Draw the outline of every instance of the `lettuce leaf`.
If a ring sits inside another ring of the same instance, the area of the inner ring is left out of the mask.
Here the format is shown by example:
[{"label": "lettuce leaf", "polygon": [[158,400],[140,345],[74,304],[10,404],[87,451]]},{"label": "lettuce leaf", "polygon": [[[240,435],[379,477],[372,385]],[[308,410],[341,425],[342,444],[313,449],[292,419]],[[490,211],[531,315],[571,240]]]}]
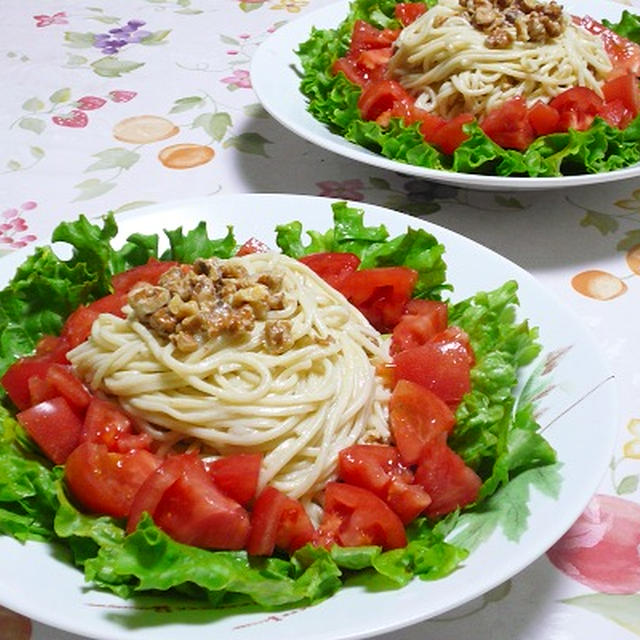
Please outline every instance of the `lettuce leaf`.
[{"label": "lettuce leaf", "polygon": [[[640,115],[624,130],[619,130],[598,117],[587,131],[550,134],[537,139],[523,152],[502,148],[490,140],[475,121],[464,127],[469,136],[451,156],[445,155],[423,140],[417,124],[409,126],[394,118],[386,128],[361,118],[357,104],[362,89],[347,80],[343,74],[333,75],[331,68],[335,60],[345,54],[349,45],[351,30],[356,19],[362,19],[379,28],[394,28],[399,26],[394,16],[395,0],[352,0],[347,17],[334,29],[313,29],[308,39],[299,45],[297,52],[302,68],[300,90],[307,100],[307,110],[319,121],[327,125],[331,131],[358,145],[398,162],[438,170],[506,176],[554,177],[563,175],[606,172],[630,166],[640,161]],[[640,18],[625,10],[618,24],[606,23],[610,28],[633,41],[640,42]]]}]

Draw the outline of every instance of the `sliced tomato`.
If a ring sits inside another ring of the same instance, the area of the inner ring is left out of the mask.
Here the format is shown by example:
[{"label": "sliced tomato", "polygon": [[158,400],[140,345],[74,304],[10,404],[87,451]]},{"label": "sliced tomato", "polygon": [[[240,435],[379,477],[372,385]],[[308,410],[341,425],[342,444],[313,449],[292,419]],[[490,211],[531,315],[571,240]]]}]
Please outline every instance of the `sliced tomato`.
[{"label": "sliced tomato", "polygon": [[222,492],[245,507],[256,495],[259,477],[263,456],[259,453],[252,454],[250,453],[242,454],[243,453],[226,456],[205,464],[208,472],[216,485]]},{"label": "sliced tomato", "polygon": [[81,306],[71,313],[64,325],[61,334],[61,338],[72,348],[85,341],[90,334],[93,323],[101,313],[109,313],[120,317],[124,317],[122,307],[126,304],[127,298],[126,292],[121,292],[108,295],[95,301],[87,306]]},{"label": "sliced tomato", "polygon": [[423,450],[434,440],[444,440],[453,429],[455,424],[455,416],[447,404],[433,392],[420,384],[407,380],[399,380],[393,390],[389,404],[389,419],[391,432],[402,460],[406,465],[416,464],[420,460]]},{"label": "sliced tomato", "polygon": [[358,65],[357,60],[357,56],[353,55],[349,55],[337,59],[332,65],[332,73],[335,75],[342,72],[349,81],[362,87],[366,86],[371,77],[370,72],[365,68]]},{"label": "sliced tomato", "polygon": [[463,113],[447,121],[441,126],[437,127],[432,134],[432,139],[426,141],[437,146],[443,153],[452,154],[469,136],[463,130],[464,125],[471,122],[475,119],[471,114]]},{"label": "sliced tomato", "polygon": [[505,102],[487,113],[480,125],[483,130],[495,143],[504,148],[522,150],[526,149],[536,137],[535,133],[529,119],[526,102],[520,97],[516,97]]},{"label": "sliced tomato", "polygon": [[390,351],[392,356],[403,350],[424,344],[434,336],[446,329],[448,320],[448,308],[445,302],[414,299],[409,302],[405,311],[393,330]]},{"label": "sliced tomato", "polygon": [[30,407],[46,400],[50,400],[60,395],[59,391],[46,380],[46,376],[43,378],[36,376],[31,376],[27,381],[30,397]]},{"label": "sliced tomato", "polygon": [[529,109],[528,118],[532,128],[536,136],[540,136],[550,134],[558,131],[560,116],[559,112],[555,108],[541,100],[537,100]]},{"label": "sliced tomato", "polygon": [[616,99],[605,103],[604,103],[598,115],[611,126],[621,129],[625,129],[634,117],[632,113],[621,100]]},{"label": "sliced tomato", "polygon": [[406,533],[402,522],[384,501],[368,490],[342,482],[329,482],[325,488],[324,505],[324,514],[318,532],[317,540],[324,546],[335,544],[342,546],[354,546],[377,545],[385,549],[403,548],[407,543]]},{"label": "sliced tomato", "polygon": [[394,360],[394,378],[396,382],[400,380],[408,380],[422,385],[437,395],[448,405],[453,408],[457,407],[465,393],[469,391],[471,387],[470,375],[471,363],[467,347],[460,340],[449,341],[431,341],[420,346],[405,350],[395,355]]},{"label": "sliced tomato", "polygon": [[434,145],[438,139],[438,131],[447,124],[447,120],[439,116],[414,107],[412,121],[416,121],[420,123],[419,129],[426,142]]},{"label": "sliced tomato", "polygon": [[324,280],[332,286],[339,289],[342,282],[352,273],[357,270],[360,264],[360,259],[354,253],[322,252],[302,256],[299,260],[311,269]]},{"label": "sliced tomato", "polygon": [[145,480],[136,493],[130,507],[127,522],[127,533],[132,533],[137,526],[144,512],[152,517],[158,505],[166,490],[179,479],[185,463],[182,453],[178,455],[168,455],[161,463]]},{"label": "sliced tomato", "polygon": [[396,80],[382,79],[369,83],[363,90],[357,104],[363,119],[375,121],[384,126],[388,124],[392,117],[411,120],[413,116],[413,107],[415,100]]},{"label": "sliced tomato", "polygon": [[159,279],[169,268],[178,264],[176,261],[161,261],[152,258],[146,263],[129,269],[123,272],[116,274],[112,277],[112,286],[115,294],[127,292],[138,282],[146,282],[156,286]]},{"label": "sliced tomato", "polygon": [[241,256],[248,255],[254,253],[262,253],[270,251],[270,248],[263,242],[255,237],[251,237],[239,248],[236,254],[237,256]]},{"label": "sliced tomato", "polygon": [[559,112],[559,121],[558,126],[560,131],[565,131],[571,128],[578,131],[582,131],[589,128],[602,107],[603,103],[602,99],[593,91],[585,87],[574,87],[564,91],[552,99],[549,104]]},{"label": "sliced tomato", "polygon": [[610,103],[619,100],[630,112],[633,119],[640,113],[640,86],[639,81],[633,74],[629,73],[624,75],[619,76],[604,83],[602,87],[605,103]]},{"label": "sliced tomato", "polygon": [[139,489],[160,464],[160,459],[149,451],[139,450],[123,453],[110,452],[104,444],[85,442],[77,446],[71,453],[66,462],[64,474],[65,480],[74,498],[84,509],[97,514],[104,514],[123,519],[128,516],[135,497]]},{"label": "sliced tomato", "polygon": [[46,356],[53,362],[64,364],[68,363],[66,356],[69,346],[60,336],[45,335],[37,342],[35,353],[36,356]]},{"label": "sliced tomato", "polygon": [[82,420],[63,397],[57,397],[50,400],[44,401],[18,413],[16,417],[19,422],[38,445],[49,460],[56,464],[63,464],[79,443],[82,426]]},{"label": "sliced tomato", "polygon": [[351,36],[350,47],[350,51],[358,53],[365,50],[390,47],[397,38],[400,32],[400,29],[378,29],[365,21],[360,19],[355,21]]},{"label": "sliced tomato", "polygon": [[314,536],[314,527],[300,502],[288,496],[271,486],[266,486],[258,496],[251,512],[251,531],[247,545],[247,552],[252,555],[272,555],[276,547],[291,553],[312,540]]},{"label": "sliced tomato", "polygon": [[[7,370],[0,379],[0,382],[15,406],[20,410],[26,409],[32,405],[31,391],[29,385],[29,380],[33,377],[38,378],[44,381],[47,371],[51,364],[51,360],[49,355],[36,355],[22,358],[14,362]],[[45,396],[39,399],[47,399]]]},{"label": "sliced tomato", "polygon": [[250,522],[248,513],[241,505],[227,496],[218,489],[199,458],[192,454],[183,454],[178,458],[182,463],[179,477],[165,491],[155,507],[153,518],[158,527],[179,542],[203,548],[234,550],[245,548],[250,531]]},{"label": "sliced tomato", "polygon": [[593,34],[600,35],[603,41],[606,52],[613,66],[610,77],[615,77],[619,75],[624,75],[630,72],[636,75],[640,75],[640,45],[631,41],[609,29],[588,15],[583,17],[573,17],[574,22],[578,24]]},{"label": "sliced tomato", "polygon": [[358,66],[367,69],[369,72],[374,71],[386,65],[389,61],[393,53],[393,48],[391,46],[382,48],[364,50],[358,54],[357,61]]},{"label": "sliced tomato", "polygon": [[426,12],[428,8],[426,4],[421,2],[401,2],[395,5],[394,11],[395,17],[400,21],[403,26],[409,25]]},{"label": "sliced tomato", "polygon": [[46,373],[45,380],[51,387],[57,391],[57,395],[63,396],[71,405],[78,409],[86,409],[92,399],[92,395],[85,385],[73,373],[70,366],[57,363],[52,363]]},{"label": "sliced tomato", "polygon": [[403,310],[409,301],[418,278],[417,272],[411,268],[401,267],[383,267],[358,270],[349,275],[340,285],[340,290],[350,302],[358,308],[378,331],[385,333],[391,331],[400,319]]},{"label": "sliced tomato", "polygon": [[422,460],[416,471],[415,476],[416,483],[422,485],[432,498],[432,502],[426,509],[425,513],[431,517],[441,516],[474,502],[477,498],[482,482],[478,475],[444,442],[440,440],[436,440],[422,452]]},{"label": "sliced tomato", "polygon": [[431,337],[430,341],[434,343],[447,344],[454,343],[461,346],[465,349],[467,356],[469,365],[472,366],[475,364],[475,354],[471,345],[469,335],[459,327],[455,325],[451,325]]},{"label": "sliced tomato", "polygon": [[119,450],[116,443],[121,434],[131,434],[132,424],[130,418],[117,406],[111,402],[97,397],[93,397],[88,407],[84,421],[81,440],[104,444],[111,451]]},{"label": "sliced tomato", "polygon": [[398,449],[390,445],[358,444],[349,447],[341,451],[338,458],[338,477],[348,483],[368,490],[382,499],[400,518],[404,524],[411,522],[427,507],[431,499],[421,486],[413,485],[413,472],[402,463]]}]

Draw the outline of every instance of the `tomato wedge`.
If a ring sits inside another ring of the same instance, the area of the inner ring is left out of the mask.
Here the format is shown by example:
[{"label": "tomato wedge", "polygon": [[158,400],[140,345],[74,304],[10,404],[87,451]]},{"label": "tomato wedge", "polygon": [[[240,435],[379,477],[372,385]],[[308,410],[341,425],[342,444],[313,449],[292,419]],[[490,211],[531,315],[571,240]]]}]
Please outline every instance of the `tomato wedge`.
[{"label": "tomato wedge", "polygon": [[431,498],[421,486],[413,484],[413,472],[403,464],[397,448],[389,445],[359,444],[350,446],[340,452],[338,462],[338,476],[347,483],[366,489],[378,496],[396,513],[404,524],[411,522],[430,504]]},{"label": "tomato wedge", "polygon": [[425,447],[429,446],[434,440],[445,440],[454,428],[455,422],[455,416],[447,404],[436,394],[422,385],[408,380],[400,380],[395,386],[390,399],[389,408],[390,429],[402,460],[406,465],[412,465],[419,462]]},{"label": "tomato wedge", "polygon": [[378,331],[385,333],[391,331],[400,319],[403,310],[409,301],[418,277],[417,272],[411,268],[401,267],[383,267],[367,269],[361,269],[350,274],[340,285],[340,290],[350,302],[358,308]]},{"label": "tomato wedge", "polygon": [[181,464],[179,476],[166,490],[158,501],[153,514],[153,519],[158,526],[174,539],[180,542],[203,548],[234,550],[245,548],[250,532],[250,522],[248,513],[241,505],[227,496],[219,490],[207,472],[203,463],[195,454],[183,454],[176,457],[176,464]]},{"label": "tomato wedge", "polygon": [[111,282],[115,294],[127,292],[138,282],[146,282],[155,285],[159,279],[169,268],[178,264],[176,261],[162,261],[152,258],[146,263],[129,269],[113,276]]},{"label": "tomato wedge", "polygon": [[272,555],[275,547],[291,553],[313,540],[315,531],[310,519],[299,501],[289,497],[273,487],[267,486],[258,496],[251,512],[251,531],[247,544],[247,552],[252,555]]},{"label": "tomato wedge", "polygon": [[558,127],[560,119],[560,115],[558,110],[541,100],[537,100],[529,109],[528,118],[532,128],[536,136],[546,135],[558,131]]},{"label": "tomato wedge", "polygon": [[440,301],[413,299],[408,304],[405,311],[396,325],[393,329],[390,350],[392,356],[406,349],[421,345],[428,341],[434,336],[446,329],[448,320],[448,308],[446,303]]},{"label": "tomato wedge", "polygon": [[329,284],[335,288],[340,289],[340,285],[344,282],[349,275],[357,270],[360,264],[360,259],[354,253],[324,252],[318,252],[301,257],[299,261],[307,266]]},{"label": "tomato wedge", "polygon": [[228,496],[245,507],[256,495],[263,455],[259,453],[230,455],[222,457],[205,465],[209,474],[218,488]]},{"label": "tomato wedge", "polygon": [[504,148],[523,150],[529,146],[536,136],[528,116],[528,111],[526,103],[520,96],[509,100],[489,112],[482,121],[480,126],[487,135],[497,144]]},{"label": "tomato wedge", "polygon": [[478,475],[443,441],[435,440],[422,452],[422,460],[416,471],[415,477],[416,483],[421,484],[432,498],[432,502],[426,509],[425,513],[432,517],[444,515],[474,502],[477,498],[482,482]]},{"label": "tomato wedge", "polygon": [[561,93],[551,100],[549,105],[554,108],[559,112],[559,121],[558,126],[560,131],[565,131],[571,128],[580,131],[588,129],[599,112],[603,104],[603,100],[593,91],[585,87],[574,87]]},{"label": "tomato wedge", "polygon": [[108,515],[119,518],[126,518],[129,514],[135,497],[139,489],[160,464],[160,459],[149,451],[139,450],[123,453],[110,452],[104,444],[85,442],[75,448],[66,461],[64,475],[72,494],[79,504],[90,512]]},{"label": "tomato wedge", "polygon": [[395,17],[400,21],[403,26],[409,25],[426,12],[428,8],[426,4],[421,2],[401,2],[395,5],[394,11]]},{"label": "tomato wedge", "polygon": [[31,437],[38,445],[48,459],[57,464],[63,464],[79,443],[82,426],[82,420],[63,397],[57,397],[41,402],[20,412],[16,416],[19,423],[24,427]]},{"label": "tomato wedge", "polygon": [[384,501],[368,490],[342,482],[329,482],[325,488],[324,513],[317,535],[317,542],[325,547],[334,544],[345,546],[379,545],[384,549],[400,548],[406,546],[407,540],[403,523]]}]

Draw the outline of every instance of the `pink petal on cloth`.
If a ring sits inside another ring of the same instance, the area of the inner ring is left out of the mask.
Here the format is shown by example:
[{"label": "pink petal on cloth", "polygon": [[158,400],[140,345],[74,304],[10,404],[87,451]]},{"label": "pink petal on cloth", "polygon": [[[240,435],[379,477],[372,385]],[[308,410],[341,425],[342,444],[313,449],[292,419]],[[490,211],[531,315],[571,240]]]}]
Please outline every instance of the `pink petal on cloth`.
[{"label": "pink petal on cloth", "polygon": [[640,505],[615,496],[597,495],[592,500],[585,511],[571,528],[547,553],[549,560],[561,571],[575,580],[599,592],[611,594],[631,594],[640,591]]},{"label": "pink petal on cloth", "polygon": [[32,636],[32,630],[31,621],[27,618],[4,608],[0,606],[0,640],[30,640]]}]

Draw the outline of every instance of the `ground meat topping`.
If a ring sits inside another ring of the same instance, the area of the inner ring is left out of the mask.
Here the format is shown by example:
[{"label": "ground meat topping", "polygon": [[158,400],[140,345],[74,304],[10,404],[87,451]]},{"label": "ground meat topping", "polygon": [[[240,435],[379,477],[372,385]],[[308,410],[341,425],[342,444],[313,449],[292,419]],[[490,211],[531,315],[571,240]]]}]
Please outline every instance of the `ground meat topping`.
[{"label": "ground meat topping", "polygon": [[[274,272],[250,274],[241,263],[211,258],[196,260],[192,267],[186,266],[170,267],[160,278],[156,286],[141,281],[134,286],[128,296],[128,302],[136,319],[146,326],[160,339],[172,342],[178,350],[188,354],[194,351],[205,341],[225,333],[239,337],[253,331],[257,321],[267,320],[269,311],[283,309],[285,304],[282,275]],[[264,344],[271,353],[282,353],[292,346],[291,325],[287,320],[266,321],[264,332]]]},{"label": "ground meat topping", "polygon": [[463,8],[465,16],[475,28],[487,35],[485,43],[488,48],[503,49],[510,47],[515,41],[525,42],[544,43],[561,35],[566,27],[566,20],[563,14],[562,7],[553,0],[547,3],[539,2],[535,0],[459,0],[459,4]]}]

